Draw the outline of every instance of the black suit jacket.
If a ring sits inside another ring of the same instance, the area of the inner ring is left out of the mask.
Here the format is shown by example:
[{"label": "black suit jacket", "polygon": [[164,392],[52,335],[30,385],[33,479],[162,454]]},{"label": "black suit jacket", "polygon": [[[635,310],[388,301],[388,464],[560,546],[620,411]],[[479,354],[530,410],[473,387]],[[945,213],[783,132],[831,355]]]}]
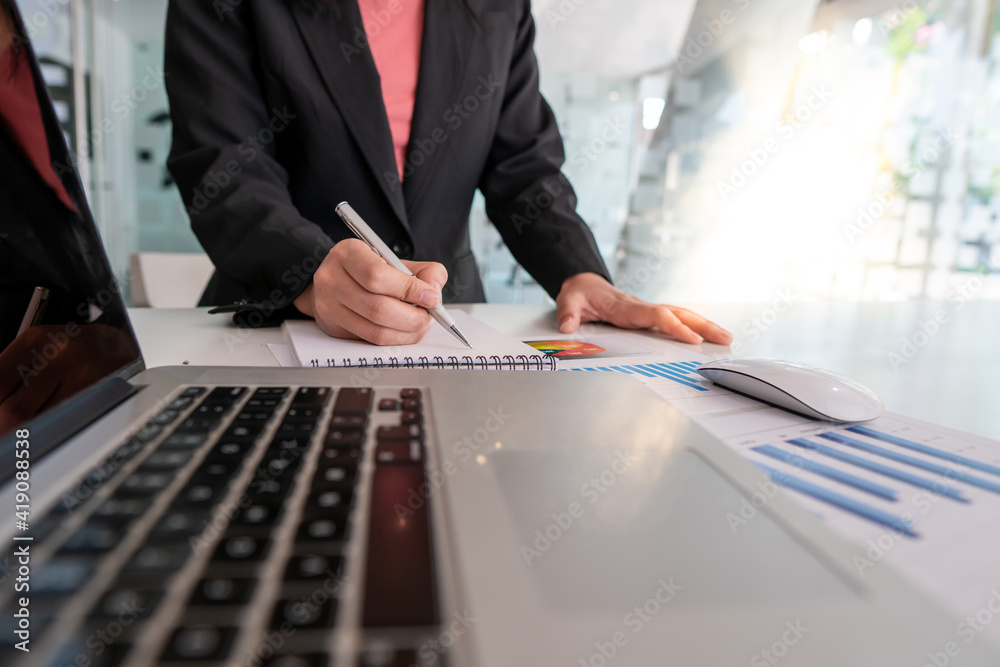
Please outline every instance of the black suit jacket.
[{"label": "black suit jacket", "polygon": [[475,189],[483,191],[489,217],[518,261],[555,297],[565,279],[582,271],[608,275],[590,230],[576,212],[576,196],[560,170],[565,153],[553,113],[538,90],[538,69],[533,50],[534,27],[529,0],[472,0],[477,22],[455,0],[427,0],[420,70],[404,183],[400,184],[378,74],[366,40],[357,0],[338,0],[335,8],[312,11],[296,0],[170,0],[167,18],[165,78],[173,123],[173,145],[168,164],[187,206],[194,231],[218,269],[201,301],[207,306],[249,297],[283,308],[302,291],[333,242],[352,236],[334,212],[339,201],[347,200],[401,258],[442,262],[451,275],[444,295],[447,302],[483,301],[483,289],[470,245],[468,218]]}]

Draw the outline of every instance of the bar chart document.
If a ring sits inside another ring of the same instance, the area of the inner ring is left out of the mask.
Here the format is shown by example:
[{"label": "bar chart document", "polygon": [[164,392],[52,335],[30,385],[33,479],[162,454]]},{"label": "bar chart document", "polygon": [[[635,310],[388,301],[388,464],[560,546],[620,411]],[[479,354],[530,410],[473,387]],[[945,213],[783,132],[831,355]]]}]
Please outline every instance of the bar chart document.
[{"label": "bar chart document", "polygon": [[1000,442],[888,413],[875,420],[855,425],[832,424],[803,417],[721,388],[695,373],[696,366],[712,359],[678,345],[640,335],[639,342],[653,349],[653,354],[615,358],[560,359],[560,372],[627,374],[639,380],[694,419],[757,466],[767,476],[758,490],[719,520],[727,522],[734,535],[747,526],[779,487],[857,547],[853,564],[859,577],[880,567],[892,567],[927,592],[955,616],[955,642],[988,641],[1000,646]]}]

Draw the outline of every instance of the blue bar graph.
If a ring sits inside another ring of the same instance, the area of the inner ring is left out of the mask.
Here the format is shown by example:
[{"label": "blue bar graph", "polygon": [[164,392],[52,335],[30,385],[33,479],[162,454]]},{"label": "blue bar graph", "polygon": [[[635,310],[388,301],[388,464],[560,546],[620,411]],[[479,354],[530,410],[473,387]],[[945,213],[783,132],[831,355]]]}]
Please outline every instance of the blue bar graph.
[{"label": "blue bar graph", "polygon": [[679,372],[668,368],[661,364],[645,364],[643,365],[629,366],[630,369],[634,368],[647,371],[654,374],[659,377],[669,379],[679,384],[701,391],[707,391],[707,389],[697,384],[691,379],[685,377]]},{"label": "blue bar graph", "polygon": [[820,434],[820,437],[863,451],[881,456],[894,461],[905,464],[983,489],[1000,494],[1000,484],[981,478],[966,474],[960,470],[928,462],[833,432]]},{"label": "blue bar graph", "polygon": [[818,452],[823,455],[843,461],[873,472],[889,477],[952,499],[964,503],[970,502],[959,490],[936,481],[914,475],[904,471],[849,454],[840,450],[823,445],[801,438],[786,441],[791,444]]},{"label": "blue bar graph", "polygon": [[654,379],[668,379],[686,387],[701,391],[710,391],[707,387],[702,385],[703,379],[693,371],[701,362],[689,361],[691,362],[679,362],[625,365],[615,366],[602,366],[582,368],[560,369],[561,370],[584,371],[597,371],[614,372]]},{"label": "blue bar graph", "polygon": [[892,502],[896,502],[898,498],[897,491],[816,462],[806,459],[799,455],[769,445],[765,445],[752,448],[757,452],[801,469],[844,484]]},{"label": "blue bar graph", "polygon": [[1000,476],[1000,467],[982,462],[905,439],[900,437],[887,434],[862,426],[847,427],[848,431],[892,444],[974,469]]},{"label": "blue bar graph", "polygon": [[758,467],[767,472],[775,483],[839,508],[880,525],[887,527],[897,532],[912,538],[919,538],[918,534],[912,530],[910,522],[902,518],[828,490],[801,479],[762,464],[757,463]]}]

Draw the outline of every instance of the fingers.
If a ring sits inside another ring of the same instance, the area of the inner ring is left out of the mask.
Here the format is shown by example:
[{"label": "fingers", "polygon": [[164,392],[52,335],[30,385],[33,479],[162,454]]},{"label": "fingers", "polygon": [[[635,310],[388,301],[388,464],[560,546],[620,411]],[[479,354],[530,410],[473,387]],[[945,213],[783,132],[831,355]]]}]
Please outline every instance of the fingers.
[{"label": "fingers", "polygon": [[616,314],[613,323],[628,328],[645,328],[656,327],[662,332],[673,337],[681,342],[692,344],[699,344],[703,342],[704,338],[679,319],[668,306],[652,304],[636,300],[635,302],[624,304]]},{"label": "fingers", "polygon": [[425,325],[414,331],[402,331],[377,324],[341,304],[333,303],[319,305],[320,312],[316,320],[321,329],[330,336],[348,339],[360,339],[382,346],[398,346],[411,345],[421,341],[435,324],[430,317]]},{"label": "fingers", "polygon": [[431,285],[436,285],[439,291],[443,289],[448,280],[448,274],[447,270],[442,264],[435,262],[429,262],[405,261],[402,262],[415,274],[417,278]]},{"label": "fingers", "polygon": [[581,322],[584,307],[588,301],[582,292],[569,293],[564,299],[557,300],[557,319],[559,323],[559,328],[561,333],[566,334],[577,332]]},{"label": "fingers", "polygon": [[329,335],[344,338],[358,338],[380,345],[408,345],[421,341],[434,323],[426,309],[411,304],[416,302],[428,308],[441,302],[440,286],[448,279],[443,267],[436,268],[430,263],[414,263],[426,280],[408,275],[387,264],[364,243],[359,240],[351,239],[338,242],[313,277],[312,292],[303,294],[304,305],[299,310],[313,315],[321,329]]},{"label": "fingers", "polygon": [[417,304],[426,308],[434,307],[442,301],[439,288],[416,277],[407,275],[387,264],[360,240],[350,239],[340,242],[335,246],[334,251],[344,269],[358,284],[370,293],[388,296],[407,303]]},{"label": "fingers", "polygon": [[732,342],[733,338],[732,334],[717,324],[687,309],[670,307],[675,316],[690,329],[704,338],[708,342],[717,344],[726,345]]}]

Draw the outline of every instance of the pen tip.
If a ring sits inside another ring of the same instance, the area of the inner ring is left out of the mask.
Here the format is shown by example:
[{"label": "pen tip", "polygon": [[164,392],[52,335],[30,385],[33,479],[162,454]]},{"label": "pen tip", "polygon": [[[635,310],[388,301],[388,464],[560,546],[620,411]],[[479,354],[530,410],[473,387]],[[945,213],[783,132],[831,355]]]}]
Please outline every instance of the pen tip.
[{"label": "pen tip", "polygon": [[473,349],[473,347],[460,331],[455,327],[451,327],[452,332],[470,349]]}]

